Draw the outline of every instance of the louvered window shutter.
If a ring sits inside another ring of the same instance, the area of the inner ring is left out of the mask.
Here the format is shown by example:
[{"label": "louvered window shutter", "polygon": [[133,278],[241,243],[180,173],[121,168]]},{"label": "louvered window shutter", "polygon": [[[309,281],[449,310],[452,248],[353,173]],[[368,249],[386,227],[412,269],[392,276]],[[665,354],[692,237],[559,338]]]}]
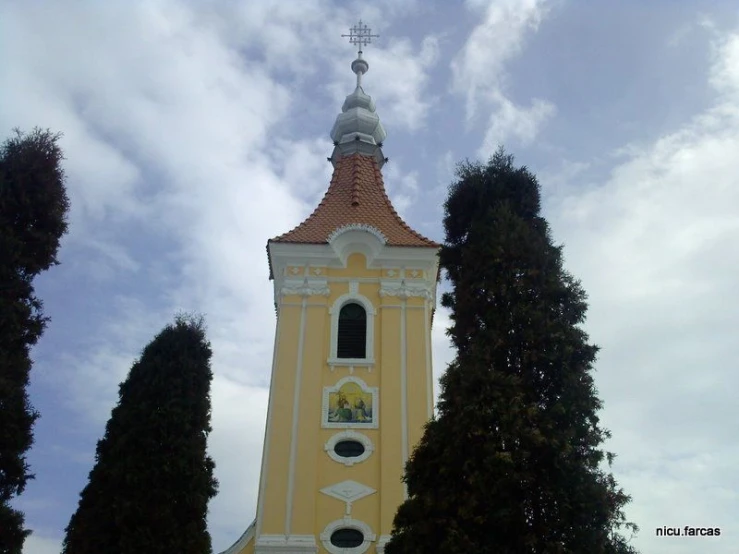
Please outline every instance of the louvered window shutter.
[{"label": "louvered window shutter", "polygon": [[337,358],[366,358],[366,344],[367,318],[365,309],[357,303],[349,303],[342,307],[339,314],[337,353]]}]

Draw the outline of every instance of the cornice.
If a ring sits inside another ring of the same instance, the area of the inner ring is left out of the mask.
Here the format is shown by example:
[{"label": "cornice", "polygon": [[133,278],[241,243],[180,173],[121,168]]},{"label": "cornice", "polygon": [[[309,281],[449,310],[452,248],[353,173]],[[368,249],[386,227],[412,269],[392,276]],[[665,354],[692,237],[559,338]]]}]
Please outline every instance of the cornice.
[{"label": "cornice", "polygon": [[[269,243],[269,249],[274,281],[274,304],[279,304],[281,297],[287,294],[303,296],[326,296],[329,282],[346,282],[350,277],[335,277],[316,279],[311,275],[306,286],[304,279],[298,280],[287,274],[286,269],[290,266],[333,268],[345,268],[348,254],[355,250],[351,246],[339,254],[341,243],[348,242],[350,246],[358,236],[364,235],[364,243],[368,269],[394,268],[400,277],[404,275],[411,282],[423,282],[433,301],[439,262],[437,248],[389,246],[383,243],[378,235],[367,229],[361,230],[348,226],[341,229],[341,233],[337,233],[332,244],[311,244]],[[397,292],[404,295],[428,297],[427,294],[415,293],[416,285],[408,285],[408,290],[404,291],[401,286]],[[386,295],[395,296],[393,289],[398,285],[382,284]],[[362,282],[377,282],[377,278],[358,277],[353,279]],[[413,271],[426,272],[426,277],[417,279],[413,275]]]},{"label": "cornice", "polygon": [[241,536],[233,545],[219,554],[237,554],[241,553],[248,543],[255,537],[256,518],[247,528]]},{"label": "cornice", "polygon": [[255,554],[314,554],[318,552],[318,548],[314,535],[291,535],[287,536],[281,535],[262,535],[255,541]]}]

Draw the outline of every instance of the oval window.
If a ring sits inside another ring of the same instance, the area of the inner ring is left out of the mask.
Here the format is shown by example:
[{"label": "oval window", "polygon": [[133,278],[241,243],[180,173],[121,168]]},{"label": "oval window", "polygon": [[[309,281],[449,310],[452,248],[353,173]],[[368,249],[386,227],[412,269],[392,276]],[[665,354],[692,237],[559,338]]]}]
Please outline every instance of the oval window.
[{"label": "oval window", "polygon": [[331,544],[337,547],[344,548],[354,548],[362,545],[364,541],[364,536],[362,532],[356,529],[346,528],[337,530],[331,535],[330,540]]},{"label": "oval window", "polygon": [[345,458],[349,458],[361,456],[365,451],[365,446],[361,442],[354,440],[342,440],[335,445],[334,450],[337,455]]}]

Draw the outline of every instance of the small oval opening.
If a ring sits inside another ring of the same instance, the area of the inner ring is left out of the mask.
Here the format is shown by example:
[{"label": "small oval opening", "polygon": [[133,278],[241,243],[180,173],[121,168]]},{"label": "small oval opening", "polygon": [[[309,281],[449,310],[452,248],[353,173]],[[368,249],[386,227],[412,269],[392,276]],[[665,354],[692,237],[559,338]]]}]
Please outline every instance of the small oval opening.
[{"label": "small oval opening", "polygon": [[365,447],[361,442],[354,440],[342,440],[335,445],[334,450],[339,457],[349,458],[361,456],[365,451]]},{"label": "small oval opening", "polygon": [[362,545],[364,541],[364,536],[362,532],[356,529],[345,528],[334,531],[331,536],[330,541],[332,545],[342,548],[354,548]]}]

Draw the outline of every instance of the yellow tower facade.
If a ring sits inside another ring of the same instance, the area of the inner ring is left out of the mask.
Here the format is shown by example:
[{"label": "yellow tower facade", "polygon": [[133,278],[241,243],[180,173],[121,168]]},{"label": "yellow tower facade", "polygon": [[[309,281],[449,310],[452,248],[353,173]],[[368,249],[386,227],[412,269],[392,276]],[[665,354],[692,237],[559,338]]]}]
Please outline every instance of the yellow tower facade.
[{"label": "yellow tower facade", "polygon": [[384,551],[398,507],[406,495],[402,479],[405,464],[433,411],[433,386],[431,354],[431,328],[438,271],[438,245],[411,229],[396,213],[385,191],[381,169],[386,160],[381,149],[385,134],[372,100],[363,90],[360,80],[369,68],[361,53],[351,66],[357,77],[357,88],[347,98],[331,132],[335,146],[331,159],[335,169],[327,192],[315,211],[294,229],[267,242],[277,316],[275,346],[256,520],[225,554],[309,553],[354,554]]}]

